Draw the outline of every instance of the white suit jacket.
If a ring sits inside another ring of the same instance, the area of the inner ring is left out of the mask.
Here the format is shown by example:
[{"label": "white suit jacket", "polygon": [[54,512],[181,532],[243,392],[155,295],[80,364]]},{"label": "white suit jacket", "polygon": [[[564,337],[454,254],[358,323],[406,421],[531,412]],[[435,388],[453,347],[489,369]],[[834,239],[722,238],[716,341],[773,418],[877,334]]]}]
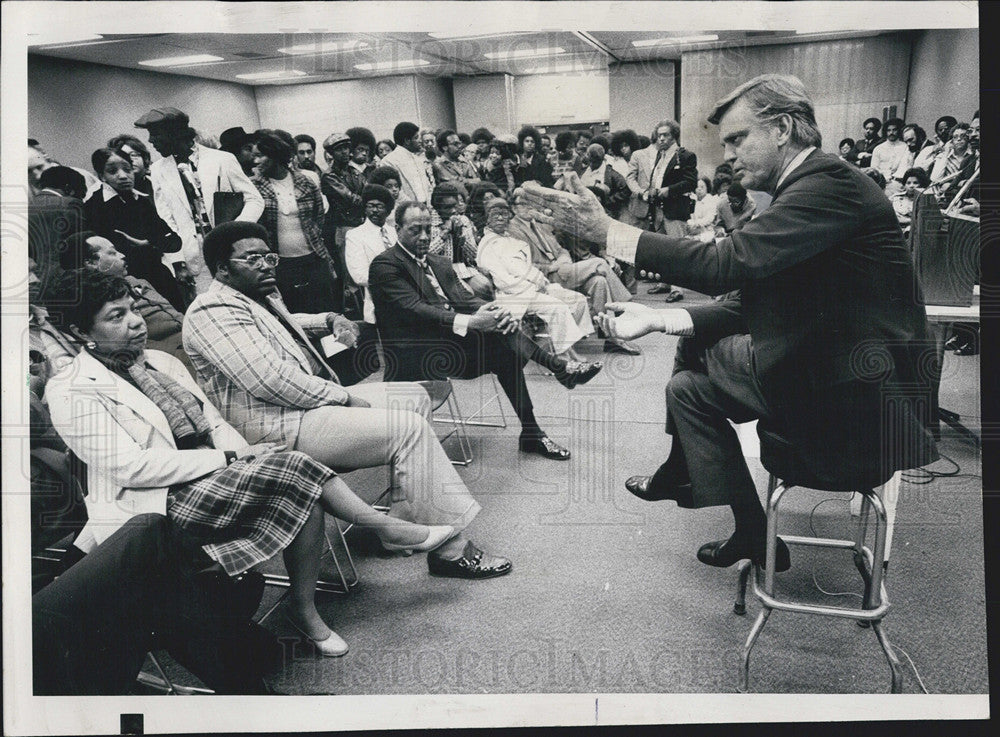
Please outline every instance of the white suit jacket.
[{"label": "white suit jacket", "polygon": [[146,350],[146,360],[150,365],[168,375],[196,396],[211,427],[214,449],[178,451],[167,420],[158,406],[127,381],[118,376],[84,350],[62,371],[49,381],[45,394],[54,427],[70,449],[87,465],[88,495],[88,523],[74,544],[87,552],[111,535],[133,516],[145,513],[166,514],[167,491],[171,485],[191,481],[227,466],[224,450],[242,451],[249,446],[244,438],[226,422],[197,385],[184,365],[174,357],[160,351]]},{"label": "white suit jacket", "polygon": [[629,203],[629,209],[633,216],[643,218],[648,215],[649,203],[641,200],[641,194],[648,190],[657,152],[657,145],[653,144],[646,148],[633,153],[628,163],[629,168],[626,181],[632,193]]},{"label": "white suit jacket", "polygon": [[[182,239],[182,247],[179,252],[166,255],[168,262],[186,261],[191,272],[196,275],[206,269],[197,232],[190,205],[182,183],[175,158],[170,156],[158,160],[150,166],[150,175],[157,212]],[[264,212],[264,201],[258,190],[244,173],[236,158],[230,153],[195,144],[198,174],[201,184],[203,197],[210,222],[215,225],[213,206],[214,194],[218,191],[243,192],[244,206],[237,219],[256,223]]]}]

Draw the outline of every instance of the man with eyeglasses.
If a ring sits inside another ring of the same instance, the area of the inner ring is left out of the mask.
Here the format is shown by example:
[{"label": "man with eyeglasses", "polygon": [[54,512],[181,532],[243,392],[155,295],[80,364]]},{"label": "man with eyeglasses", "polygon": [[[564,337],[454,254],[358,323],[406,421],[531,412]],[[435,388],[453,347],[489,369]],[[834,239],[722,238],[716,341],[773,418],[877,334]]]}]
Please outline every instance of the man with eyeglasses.
[{"label": "man with eyeglasses", "polygon": [[290,314],[278,294],[275,270],[278,258],[269,248],[264,227],[251,223],[228,223],[215,228],[204,241],[204,258],[215,279],[210,289],[191,304],[184,321],[184,346],[196,369],[198,382],[226,419],[251,443],[272,442],[303,452],[330,468],[343,471],[387,465],[391,466],[390,516],[426,525],[451,525],[456,534],[427,557],[431,574],[464,578],[488,578],[509,573],[511,561],[484,553],[469,540],[464,530],[481,510],[446,455],[430,425],[431,402],[422,385],[407,382],[367,383],[346,388],[314,344],[311,337],[331,333],[344,345],[354,345],[358,328],[339,314]]},{"label": "man with eyeglasses", "polygon": [[479,175],[474,166],[461,157],[464,145],[456,132],[452,130],[446,130],[437,135],[437,145],[442,155],[437,157],[433,164],[433,171],[436,184],[450,182],[456,185],[464,199],[468,201],[468,188],[481,181]]}]

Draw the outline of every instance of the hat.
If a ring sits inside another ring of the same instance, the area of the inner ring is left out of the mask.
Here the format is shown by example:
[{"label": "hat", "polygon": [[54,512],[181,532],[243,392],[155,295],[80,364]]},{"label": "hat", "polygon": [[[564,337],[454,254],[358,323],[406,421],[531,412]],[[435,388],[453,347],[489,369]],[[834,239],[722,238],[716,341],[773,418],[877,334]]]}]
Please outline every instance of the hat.
[{"label": "hat", "polygon": [[251,142],[253,137],[243,129],[243,126],[229,128],[219,135],[220,149],[226,151],[237,151],[243,147],[246,143]]},{"label": "hat", "polygon": [[337,132],[331,134],[324,140],[323,147],[326,150],[332,150],[338,146],[345,143],[349,145],[351,144],[351,139],[344,133]]},{"label": "hat", "polygon": [[512,210],[510,205],[504,197],[494,197],[484,206],[484,211],[487,215],[494,209],[501,206],[512,212]]},{"label": "hat", "polygon": [[189,125],[189,117],[184,112],[172,107],[164,107],[153,109],[137,120],[134,125],[141,128],[148,128],[159,125],[173,125],[185,127]]}]

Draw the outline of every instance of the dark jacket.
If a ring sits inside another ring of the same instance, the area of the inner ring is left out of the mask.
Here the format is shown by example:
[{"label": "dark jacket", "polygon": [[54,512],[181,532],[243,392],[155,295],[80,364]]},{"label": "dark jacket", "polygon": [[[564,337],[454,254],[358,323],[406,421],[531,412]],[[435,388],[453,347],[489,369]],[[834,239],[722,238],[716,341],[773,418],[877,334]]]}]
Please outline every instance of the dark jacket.
[{"label": "dark jacket", "polygon": [[522,155],[518,166],[514,173],[515,177],[515,181],[518,186],[528,181],[537,181],[546,187],[553,187],[555,180],[553,173],[553,169],[551,165],[542,154],[536,151],[532,156],[532,160],[530,164],[526,164],[524,156]]},{"label": "dark jacket", "polygon": [[815,151],[783,181],[767,210],[720,242],[710,244],[645,232],[640,236],[635,267],[661,273],[674,284],[713,295],[742,288],[740,306],[716,303],[690,309],[697,335],[749,332],[753,343],[753,370],[778,431],[792,441],[817,472],[834,478],[848,468],[864,477],[887,478],[895,470],[922,466],[938,458],[930,432],[933,346],[929,334],[921,290],[891,206],[880,189],[858,169],[833,156]]},{"label": "dark jacket", "polygon": [[665,219],[687,221],[694,209],[694,201],[687,195],[695,190],[697,183],[697,158],[695,154],[683,148],[679,147],[669,162],[661,182],[656,184],[660,187],[669,187],[667,195],[658,197],[658,202],[661,208]]}]

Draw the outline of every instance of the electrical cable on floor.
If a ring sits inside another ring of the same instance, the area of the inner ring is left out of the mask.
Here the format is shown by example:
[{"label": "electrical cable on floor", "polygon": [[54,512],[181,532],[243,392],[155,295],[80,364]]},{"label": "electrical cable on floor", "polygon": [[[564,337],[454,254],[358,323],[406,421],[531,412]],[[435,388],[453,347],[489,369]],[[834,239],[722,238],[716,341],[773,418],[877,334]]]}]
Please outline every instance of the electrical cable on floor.
[{"label": "electrical cable on floor", "polygon": [[911,484],[918,485],[925,485],[930,483],[939,478],[983,478],[978,474],[962,474],[960,465],[950,457],[939,451],[940,459],[946,461],[954,466],[954,470],[946,471],[938,471],[927,469],[916,469],[902,474],[902,479]]},{"label": "electrical cable on floor", "polygon": [[[815,563],[811,571],[813,583],[819,591],[827,595],[834,596],[854,596],[863,600],[863,595],[856,592],[831,592],[826,590],[820,585],[816,576],[816,568]],[[893,649],[902,653],[909,663],[924,695],[929,693],[914,662],[907,652],[897,645],[893,644]],[[839,502],[843,499],[829,498],[819,501],[812,509],[809,516],[809,527],[814,536],[818,536],[818,533],[814,526],[813,522],[815,511],[823,504],[829,502]]]}]

